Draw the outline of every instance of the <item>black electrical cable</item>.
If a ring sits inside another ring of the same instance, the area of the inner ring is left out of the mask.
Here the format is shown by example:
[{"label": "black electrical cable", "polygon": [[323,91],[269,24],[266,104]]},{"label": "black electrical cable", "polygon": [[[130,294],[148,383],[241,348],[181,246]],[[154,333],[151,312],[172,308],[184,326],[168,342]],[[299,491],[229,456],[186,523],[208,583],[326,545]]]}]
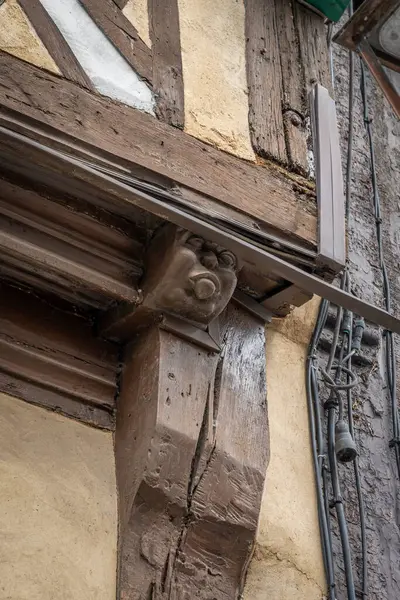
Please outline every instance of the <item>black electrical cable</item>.
[{"label": "black electrical cable", "polygon": [[[329,398],[325,405],[328,411],[328,455],[332,487],[342,546],[348,599],[356,599],[348,532],[340,486],[335,444],[336,405],[338,407],[339,421],[344,419],[344,406],[340,391],[345,389],[347,396],[347,409],[350,435],[354,440],[354,426],[352,408],[352,389],[356,382],[352,370],[352,357],[355,352],[352,338],[353,314],[338,307],[336,322],[330,354],[325,372],[320,370],[330,391]],[[307,371],[309,382],[309,391],[308,395],[311,433],[313,444],[314,465],[318,490],[318,508],[322,538],[324,561],[329,589],[329,599],[335,598],[335,578],[333,558],[327,481],[329,470],[326,463],[322,430],[320,404],[315,355],[319,340],[329,307],[329,303],[322,302],[309,352]],[[353,157],[354,117],[354,56],[350,52],[349,69],[349,125],[346,179],[346,203],[345,208],[347,224],[349,222]],[[367,563],[365,514],[359,470],[358,455],[353,462],[360,520],[362,560],[362,599],[367,599]],[[347,291],[351,291],[350,278],[347,267],[342,278],[342,285]],[[341,345],[337,365],[334,364],[342,322],[343,326]],[[346,375],[346,385],[339,384],[343,371]],[[334,381],[329,374],[333,368],[336,372]],[[328,42],[330,46],[332,27],[328,34]],[[352,16],[352,2],[348,10]],[[321,499],[321,476],[322,485],[323,503]],[[331,55],[331,67],[333,75],[333,61]]]},{"label": "black electrical cable", "polygon": [[321,471],[325,470],[323,453],[324,455],[318,389],[318,385],[316,379],[316,351],[327,317],[329,306],[329,301],[322,300],[312,338],[310,342],[306,365],[306,388],[310,433],[312,449],[313,462],[317,491],[317,500],[319,524],[321,534],[322,550],[325,570],[328,587],[329,600],[335,600],[335,580],[332,545],[331,539],[330,528],[328,524],[329,510],[324,500],[324,487],[321,478]]},{"label": "black electrical cable", "polygon": [[[349,370],[343,364],[344,345],[342,342],[337,365],[334,365],[334,359],[336,355],[340,333],[342,327],[343,309],[339,306],[337,310],[335,328],[326,370],[321,372],[330,391],[330,395],[325,405],[328,415],[328,455],[333,496],[333,501],[339,526],[339,530],[342,549],[348,600],[356,600],[350,544],[347,525],[341,492],[337,462],[335,450],[335,439],[336,407],[341,405],[340,391],[355,386],[356,380]],[[354,380],[346,384],[340,384],[340,375],[343,370]],[[347,279],[347,271],[342,275],[341,287],[345,287]],[[335,381],[331,378],[329,373],[332,368],[336,370]]]},{"label": "black electrical cable", "polygon": [[[361,595],[364,600],[368,599],[368,571],[367,552],[366,525],[364,501],[362,491],[359,464],[359,458],[357,454],[353,464],[357,498],[360,523],[361,544],[362,566],[362,579]],[[352,395],[352,387],[347,388],[347,409],[350,434],[354,440],[353,400]],[[349,323],[347,335],[347,350],[350,355],[348,362],[348,368],[352,370],[352,356],[351,352],[352,346],[353,314],[349,312]],[[348,273],[347,286],[347,291],[350,291],[351,287],[350,275]],[[349,376],[347,379],[349,383]]]},{"label": "black electrical cable", "polygon": [[[379,260],[383,278],[383,283],[386,312],[391,312],[391,290],[384,256],[382,236],[382,221],[379,191],[377,183],[375,156],[374,145],[372,136],[371,121],[369,114],[366,86],[365,67],[361,59],[361,94],[363,103],[364,115],[364,122],[366,127],[369,143],[371,175],[373,195],[373,202],[375,218]],[[394,448],[398,476],[400,479],[400,426],[399,411],[397,399],[396,366],[393,332],[388,331],[384,331],[385,343],[385,364],[387,376],[387,380],[391,403],[391,407],[393,438],[389,445]]]}]

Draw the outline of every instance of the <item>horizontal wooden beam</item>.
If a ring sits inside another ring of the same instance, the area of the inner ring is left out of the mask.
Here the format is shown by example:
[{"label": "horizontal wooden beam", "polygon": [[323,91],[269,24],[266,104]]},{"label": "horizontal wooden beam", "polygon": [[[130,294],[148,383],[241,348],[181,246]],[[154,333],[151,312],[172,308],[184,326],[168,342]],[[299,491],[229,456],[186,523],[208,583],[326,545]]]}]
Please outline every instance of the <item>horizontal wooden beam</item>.
[{"label": "horizontal wooden beam", "polygon": [[0,391],[10,393],[31,403],[40,405],[100,428],[113,429],[116,387],[116,377],[119,360],[119,351],[117,345],[94,338],[90,320],[64,309],[63,305],[57,306],[51,297],[39,299],[36,294],[25,292],[7,285],[3,282],[0,286]]},{"label": "horizontal wooden beam", "polygon": [[317,238],[317,222],[315,194],[302,178],[287,174],[283,170],[268,164],[257,165],[241,160],[207,145],[183,132],[164,123],[145,113],[94,94],[60,77],[54,76],[5,53],[0,52],[0,106],[30,118],[106,153],[122,164],[143,167],[250,216],[278,232],[307,244],[315,245]]},{"label": "horizontal wooden beam", "polygon": [[110,175],[100,172],[88,165],[71,157],[63,156],[67,164],[73,165],[76,177],[92,182],[97,180],[99,187],[106,188],[110,194],[123,195],[126,202],[158,216],[220,245],[230,250],[242,261],[261,274],[269,274],[276,275],[292,283],[306,292],[320,296],[335,304],[343,307],[386,329],[395,333],[400,333],[400,319],[384,310],[350,294],[323,279],[303,270],[299,267],[269,252],[265,247],[261,247],[226,230],[205,221],[189,213],[150,194],[134,188]]},{"label": "horizontal wooden beam", "polygon": [[83,203],[78,210],[73,208],[71,199],[67,205],[48,198],[42,193],[22,187],[11,181],[0,179],[0,244],[1,256],[0,275],[53,292],[75,303],[103,309],[116,301],[135,302],[138,297],[137,286],[142,273],[142,244],[134,239],[134,227],[125,225],[125,233],[122,228],[121,220],[103,212],[98,215]]}]

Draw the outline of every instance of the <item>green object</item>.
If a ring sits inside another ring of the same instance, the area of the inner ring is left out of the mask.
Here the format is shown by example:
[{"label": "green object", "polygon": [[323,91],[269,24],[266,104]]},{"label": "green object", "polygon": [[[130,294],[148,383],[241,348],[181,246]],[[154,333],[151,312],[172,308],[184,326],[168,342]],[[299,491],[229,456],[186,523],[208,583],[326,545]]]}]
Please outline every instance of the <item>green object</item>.
[{"label": "green object", "polygon": [[298,0],[307,7],[325,17],[331,21],[336,22],[340,19],[343,14],[348,6],[351,0]]}]

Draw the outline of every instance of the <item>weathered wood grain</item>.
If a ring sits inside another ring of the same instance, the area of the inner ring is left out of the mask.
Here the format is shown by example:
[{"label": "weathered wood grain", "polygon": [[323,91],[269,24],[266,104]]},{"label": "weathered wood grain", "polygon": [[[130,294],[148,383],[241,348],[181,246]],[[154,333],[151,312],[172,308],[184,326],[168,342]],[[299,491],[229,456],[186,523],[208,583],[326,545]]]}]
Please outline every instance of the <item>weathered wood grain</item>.
[{"label": "weathered wood grain", "polygon": [[[327,30],[322,17],[305,8],[296,2],[294,5],[294,11],[296,27],[298,34],[301,62],[304,73],[307,94],[316,82],[327,88],[332,96],[332,85],[329,60],[329,53],[327,41]],[[305,110],[307,110],[307,97],[304,97],[304,104]]]},{"label": "weathered wood grain", "polygon": [[177,0],[149,0],[149,15],[150,37],[152,42],[153,64],[153,88],[156,96],[158,116],[164,121],[176,127],[183,129],[184,125],[184,94],[180,34],[178,5]]},{"label": "weathered wood grain", "polygon": [[103,31],[118,50],[137,73],[141,77],[149,83],[152,83],[152,55],[151,50],[140,37],[136,29],[125,16],[120,8],[111,0],[79,0],[93,20]]},{"label": "weathered wood grain", "polygon": [[128,346],[118,402],[116,440],[117,474],[121,503],[121,542],[120,555],[121,577],[121,598],[150,598],[161,600],[172,598],[191,598],[224,600],[238,597],[255,535],[268,454],[268,440],[265,377],[264,326],[236,307],[229,307],[223,322],[224,350],[222,355],[214,355],[155,328],[141,334],[135,344]]},{"label": "weathered wood grain", "polygon": [[284,163],[287,159],[284,132],[282,112],[282,73],[278,40],[277,17],[275,6],[275,2],[267,2],[263,0],[246,0],[245,5],[246,14],[245,24],[247,72],[249,95],[249,122],[250,132],[253,148],[258,155],[274,159]]},{"label": "weathered wood grain", "polygon": [[40,0],[17,0],[26,14],[31,24],[61,72],[65,77],[92,90],[94,89],[89,77],[86,74],[67,43],[55,24],[40,2]]},{"label": "weathered wood grain", "polygon": [[128,0],[113,0],[114,3],[122,10],[128,2]]},{"label": "weathered wood grain", "polygon": [[283,114],[283,121],[289,165],[294,170],[308,176],[307,147],[307,133],[305,125],[306,116],[305,109],[305,102],[306,90],[304,74],[301,64],[298,34],[294,22],[293,3],[286,0],[274,0],[277,20],[277,35],[282,71],[282,84],[283,100],[282,104]]},{"label": "weathered wood grain", "polygon": [[176,578],[173,588],[177,597],[218,598],[224,599],[240,597],[249,558],[254,541],[267,463],[269,455],[265,371],[264,326],[258,320],[234,306],[230,305],[221,321],[221,333],[224,339],[224,352],[218,366],[214,386],[214,394],[210,424],[206,423],[203,446],[193,480],[193,490],[190,505],[191,518],[185,525],[176,565]]},{"label": "weathered wood grain", "polygon": [[[38,286],[50,290],[54,284],[54,291],[76,303],[104,309],[117,301],[135,301],[138,297],[137,285],[142,273],[142,245],[115,228],[119,220],[112,217],[110,225],[100,221],[83,204],[79,212],[71,203],[62,204],[34,191],[20,186],[10,181],[0,179],[0,246],[2,255],[0,274],[12,274],[21,281],[30,284],[32,275],[42,278],[43,284]],[[103,220],[108,215],[101,213]]]},{"label": "weathered wood grain", "polygon": [[70,82],[56,77],[5,53],[0,53],[0,106],[34,119],[78,140],[113,155],[115,161],[128,161],[198,191],[259,220],[284,235],[315,244],[317,235],[314,200],[307,197],[304,202],[304,189],[280,170],[268,165],[256,166],[226,154],[142,112],[91,93]]}]

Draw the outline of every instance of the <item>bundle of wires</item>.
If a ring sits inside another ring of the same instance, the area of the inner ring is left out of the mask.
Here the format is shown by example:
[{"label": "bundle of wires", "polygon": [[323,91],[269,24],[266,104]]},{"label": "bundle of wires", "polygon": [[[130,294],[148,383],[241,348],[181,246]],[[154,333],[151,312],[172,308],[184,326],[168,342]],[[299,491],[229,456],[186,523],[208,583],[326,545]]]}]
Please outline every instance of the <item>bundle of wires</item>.
[{"label": "bundle of wires", "polygon": [[[350,312],[337,307],[335,327],[329,357],[325,369],[319,365],[317,354],[318,346],[327,318],[331,303],[322,300],[308,355],[306,369],[307,396],[313,459],[317,489],[318,512],[323,555],[330,600],[336,600],[336,581],[335,568],[336,558],[333,552],[331,519],[330,510],[334,505],[339,529],[348,600],[356,600],[356,594],[349,536],[340,485],[338,461],[353,461],[354,480],[357,496],[361,542],[362,568],[359,597],[368,599],[368,573],[366,527],[366,518],[360,478],[359,459],[354,441],[353,401],[352,395],[357,379],[352,369],[352,359],[355,353],[360,351],[362,335],[365,325],[364,320],[353,316]],[[390,283],[384,256],[380,199],[376,171],[374,147],[367,99],[365,69],[361,60],[361,90],[364,118],[369,144],[372,188],[379,262],[382,273],[385,308],[389,313],[392,309]],[[396,390],[396,363],[393,333],[384,330],[385,367],[391,406],[393,437],[389,444],[394,450],[398,475],[400,480],[400,421]],[[349,127],[346,178],[346,217],[349,222],[353,157],[354,77],[354,54],[350,52],[349,71]],[[351,287],[348,263],[341,280],[341,286],[350,293]],[[320,394],[324,389],[327,399],[322,406]],[[324,436],[325,426],[327,431],[326,442]],[[347,402],[342,399],[345,393]],[[330,493],[333,497],[330,502]]]},{"label": "bundle of wires", "polygon": [[[356,600],[356,593],[349,536],[340,485],[338,460],[353,461],[354,479],[357,494],[361,541],[362,564],[361,587],[361,597],[365,600],[368,596],[368,575],[365,513],[362,492],[358,457],[354,441],[353,401],[352,394],[357,381],[352,369],[352,357],[360,350],[362,335],[365,325],[363,319],[354,319],[353,314],[337,306],[336,313],[336,322],[329,357],[325,369],[320,368],[317,356],[318,345],[324,328],[330,307],[330,302],[322,300],[316,324],[309,348],[306,369],[306,381],[309,419],[317,494],[318,511],[324,563],[328,587],[329,600],[336,600],[335,556],[333,552],[330,508],[334,505],[339,529],[348,600]],[[348,223],[350,212],[351,187],[353,156],[354,70],[354,55],[350,52],[349,67],[349,126],[346,177],[346,217]],[[352,291],[348,264],[341,280],[341,286],[348,291]],[[328,393],[328,398],[322,407],[320,395],[323,386]],[[326,414],[327,441],[324,438],[323,410]],[[347,408],[347,423],[345,419],[345,404]],[[330,489],[334,497],[330,503]],[[331,56],[331,67],[333,72],[333,62]],[[323,381],[318,381],[318,374]],[[353,9],[350,5],[350,16]],[[345,393],[346,402],[342,399]]]}]

